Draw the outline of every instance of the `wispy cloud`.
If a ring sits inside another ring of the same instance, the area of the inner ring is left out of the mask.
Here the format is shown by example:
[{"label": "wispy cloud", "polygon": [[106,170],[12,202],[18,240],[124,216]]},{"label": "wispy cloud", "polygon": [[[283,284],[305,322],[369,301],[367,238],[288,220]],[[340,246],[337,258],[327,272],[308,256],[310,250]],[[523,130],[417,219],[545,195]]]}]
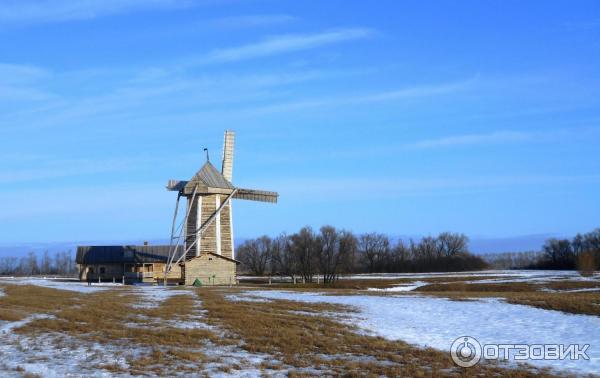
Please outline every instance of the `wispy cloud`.
[{"label": "wispy cloud", "polygon": [[23,65],[0,63],[0,99],[11,101],[18,100],[31,100],[36,101],[48,99],[53,96],[38,86],[39,82],[50,77],[52,73],[42,68],[29,65]]},{"label": "wispy cloud", "polygon": [[12,64],[4,63],[0,62],[0,83],[17,82],[25,82],[34,81],[46,77],[50,75],[49,71],[43,68],[35,66],[30,65],[18,64]]},{"label": "wispy cloud", "polygon": [[58,0],[32,1],[30,0],[5,0],[0,3],[0,23],[9,24],[24,24],[56,22],[74,20],[91,19],[108,15],[142,10],[165,9],[169,9],[187,7],[193,5],[195,1],[189,0],[88,0],[84,1]]},{"label": "wispy cloud", "polygon": [[510,131],[495,131],[490,133],[458,135],[433,139],[429,139],[407,144],[406,147],[420,149],[455,146],[476,145],[495,143],[517,142],[530,140],[534,137],[533,133],[528,132]]},{"label": "wispy cloud", "polygon": [[245,15],[221,18],[210,20],[206,22],[207,26],[208,26],[220,29],[239,29],[261,27],[285,24],[295,21],[297,18],[293,16],[285,14],[254,14],[252,15]]},{"label": "wispy cloud", "polygon": [[563,140],[567,138],[572,139],[578,136],[582,138],[587,138],[593,135],[596,135],[600,128],[592,126],[593,127],[579,127],[564,129],[538,130],[522,131],[498,130],[485,133],[473,134],[463,134],[423,140],[405,144],[403,147],[409,149],[425,149],[450,147],[473,146],[496,144],[502,144],[524,142],[545,142],[550,141]]},{"label": "wispy cloud", "polygon": [[58,162],[49,164],[43,164],[37,168],[15,169],[9,169],[3,170],[0,174],[0,184],[8,184],[35,181],[47,181],[45,180],[69,177],[88,174],[97,174],[103,172],[110,172],[126,170],[117,160],[106,162],[102,162],[86,160],[80,160],[78,161],[71,161],[72,164],[58,164]]},{"label": "wispy cloud", "polygon": [[[511,190],[528,186],[551,185],[594,184],[600,183],[600,175],[595,174],[587,175],[508,175],[486,176],[451,177],[434,178],[428,177],[398,178],[383,179],[379,177],[340,177],[327,179],[311,177],[271,180],[261,178],[259,184],[265,187],[273,188],[279,192],[282,198],[286,198],[294,200],[301,198],[319,199],[324,201],[339,200],[356,200],[356,193],[371,192],[381,198],[394,198],[402,196],[435,196],[462,195],[475,192],[485,192],[503,190]],[[251,183],[247,186],[258,184]],[[374,186],[378,191],[373,191]]]},{"label": "wispy cloud", "polygon": [[[22,154],[18,153],[0,155],[0,184],[14,184],[18,183],[44,181],[73,177],[82,177],[107,173],[113,173],[133,171],[150,171],[157,167],[172,166],[171,161],[154,156],[127,156],[104,158],[59,158],[49,155]],[[183,153],[178,159],[190,159],[194,157]]]},{"label": "wispy cloud", "polygon": [[270,101],[281,91],[294,85],[314,81],[334,80],[344,77],[373,74],[371,69],[340,69],[334,70],[298,69],[237,75],[227,74],[189,74],[185,71],[178,71],[169,66],[165,66],[138,71],[132,71],[117,78],[107,77],[105,81],[107,92],[100,91],[75,96],[63,90],[58,92],[62,97],[43,103],[35,108],[31,106],[32,101],[53,95],[42,91],[44,87],[53,87],[59,80],[62,87],[77,89],[82,80],[78,77],[74,79],[70,73],[58,74],[50,77],[39,86],[21,85],[14,85],[4,91],[0,79],[0,97],[4,92],[11,100],[16,100],[15,93],[21,93],[21,99],[26,108],[7,107],[0,114],[0,121],[7,125],[32,126],[55,125],[67,125],[75,121],[89,122],[105,116],[135,115],[139,117],[142,113],[137,111],[143,107],[143,116],[161,116],[165,114],[164,109],[176,103],[181,109],[190,106],[196,112],[233,115],[230,107],[224,112],[220,109],[227,104],[237,104],[236,108],[243,114],[248,114],[242,104]]},{"label": "wispy cloud", "polygon": [[312,34],[289,34],[270,37],[258,42],[248,44],[234,47],[214,50],[194,61],[187,64],[212,64],[232,62],[305,50],[312,49],[328,45],[354,40],[367,38],[374,34],[373,30],[365,28],[352,28],[346,29],[335,30]]},{"label": "wispy cloud", "polygon": [[473,78],[459,81],[437,84],[430,84],[364,94],[358,95],[352,95],[330,96],[316,99],[302,100],[262,106],[246,110],[245,112],[251,114],[262,114],[284,112],[303,109],[321,107],[360,104],[365,104],[390,101],[414,99],[423,98],[454,93],[466,89],[473,82]]}]

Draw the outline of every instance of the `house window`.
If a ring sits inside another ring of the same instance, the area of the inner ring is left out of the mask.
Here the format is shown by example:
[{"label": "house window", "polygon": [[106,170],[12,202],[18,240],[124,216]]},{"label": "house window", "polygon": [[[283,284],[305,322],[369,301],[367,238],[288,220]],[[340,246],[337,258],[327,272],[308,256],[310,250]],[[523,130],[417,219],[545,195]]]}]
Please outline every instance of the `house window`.
[{"label": "house window", "polygon": [[88,267],[88,274],[94,274],[94,269],[92,267]]},{"label": "house window", "polygon": [[105,267],[100,267],[99,272],[100,270],[100,274],[105,274],[106,270]]},{"label": "house window", "polygon": [[144,266],[144,271],[147,272],[153,272],[153,265],[151,264],[149,264]]}]

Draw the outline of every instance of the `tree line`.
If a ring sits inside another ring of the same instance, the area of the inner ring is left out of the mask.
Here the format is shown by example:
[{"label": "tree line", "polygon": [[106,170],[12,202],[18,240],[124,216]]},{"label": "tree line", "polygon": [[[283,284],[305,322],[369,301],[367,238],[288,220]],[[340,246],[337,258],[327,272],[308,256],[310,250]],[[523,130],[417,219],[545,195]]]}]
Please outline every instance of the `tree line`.
[{"label": "tree line", "polygon": [[530,266],[531,268],[544,269],[578,269],[584,271],[592,271],[600,269],[600,227],[590,232],[583,234],[579,233],[571,239],[562,239],[552,238],[547,240],[541,249],[543,253],[540,259]]},{"label": "tree line", "polygon": [[306,282],[313,282],[316,275],[322,276],[324,283],[334,282],[340,274],[364,273],[429,272],[477,270],[487,268],[487,264],[481,257],[472,255],[468,249],[468,238],[464,234],[444,232],[435,237],[428,236],[416,241],[411,239],[407,241],[401,240],[393,241],[388,235],[377,233],[368,233],[356,235],[346,230],[339,230],[332,226],[326,225],[316,231],[308,226],[291,235],[283,234],[275,238],[267,236],[247,240],[237,248],[236,256],[242,264],[241,270],[254,275],[277,275],[291,277],[300,277]]},{"label": "tree line", "polygon": [[77,269],[74,258],[71,252],[57,252],[52,257],[47,250],[39,257],[33,252],[29,252],[27,255],[20,258],[14,257],[0,257],[0,275],[26,276],[39,275],[72,275],[76,273]]}]

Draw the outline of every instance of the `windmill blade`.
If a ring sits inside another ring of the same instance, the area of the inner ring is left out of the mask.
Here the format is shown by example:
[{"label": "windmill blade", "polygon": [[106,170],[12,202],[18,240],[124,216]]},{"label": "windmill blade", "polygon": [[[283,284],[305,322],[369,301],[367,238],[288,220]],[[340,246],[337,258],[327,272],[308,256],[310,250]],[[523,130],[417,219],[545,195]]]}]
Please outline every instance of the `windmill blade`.
[{"label": "windmill blade", "polygon": [[224,140],[222,162],[222,174],[230,183],[232,180],[232,175],[234,152],[234,145],[235,133],[230,130],[225,131]]},{"label": "windmill blade", "polygon": [[278,192],[265,191],[261,190],[247,189],[238,188],[233,198],[240,199],[256,201],[273,203],[277,203],[278,196]]}]

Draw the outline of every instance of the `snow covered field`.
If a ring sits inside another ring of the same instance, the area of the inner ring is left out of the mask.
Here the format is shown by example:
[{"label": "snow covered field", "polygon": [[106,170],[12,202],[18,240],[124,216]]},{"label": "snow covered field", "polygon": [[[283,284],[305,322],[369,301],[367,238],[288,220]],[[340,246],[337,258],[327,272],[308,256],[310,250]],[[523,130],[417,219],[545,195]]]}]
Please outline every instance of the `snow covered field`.
[{"label": "snow covered field", "polygon": [[588,354],[591,360],[568,361],[527,361],[533,365],[571,371],[584,374],[600,372],[600,318],[595,316],[565,314],[561,312],[538,309],[528,306],[508,304],[498,299],[488,299],[468,301],[454,301],[440,298],[413,296],[326,295],[319,293],[311,293],[270,290],[245,292],[246,296],[275,300],[280,299],[314,303],[318,302],[357,306],[361,312],[352,318],[353,323],[370,332],[385,338],[402,340],[412,344],[432,347],[444,351],[449,350],[453,341],[461,336],[472,336],[482,344],[589,344]]},{"label": "snow covered field", "polygon": [[[572,271],[488,271],[479,272],[432,274],[355,275],[344,279],[403,279],[391,287],[347,291],[343,294],[286,290],[263,290],[224,291],[224,297],[231,302],[250,301],[267,306],[271,300],[289,300],[307,303],[327,303],[353,306],[358,309],[358,313],[326,314],[361,328],[365,333],[424,347],[430,347],[446,352],[454,340],[461,336],[472,336],[482,344],[590,344],[587,350],[590,360],[571,361],[527,360],[529,364],[539,367],[548,367],[564,373],[589,374],[600,373],[600,317],[568,313],[508,303],[501,298],[482,298],[458,301],[432,296],[416,295],[415,289],[428,284],[428,279],[464,277],[464,283],[553,282],[562,281],[588,282],[599,281],[600,277],[582,277]],[[17,328],[37,319],[54,316],[40,313],[18,321],[0,321],[0,370],[17,368],[46,377],[58,377],[66,374],[77,375],[87,366],[116,365],[125,366],[132,357],[149,351],[118,344],[101,345],[54,333],[39,339],[13,332]],[[152,286],[126,286],[110,283],[89,285],[76,280],[58,279],[0,277],[0,285],[32,285],[67,291],[90,296],[99,293],[114,292],[116,296],[131,299],[129,306],[140,311],[154,309],[170,298],[183,295],[194,300],[194,311],[185,317],[169,319],[145,317],[143,322],[126,323],[122,326],[132,328],[144,326],[165,327],[182,330],[206,329],[218,333],[223,331],[206,322],[204,304],[191,288]],[[219,358],[222,362],[204,365],[204,372],[213,375],[229,375],[222,371],[223,362],[242,366],[242,370],[234,370],[230,375],[257,376],[262,374],[259,364],[274,358],[268,355],[248,353],[238,346],[211,346],[202,348],[202,353]],[[599,288],[577,288],[566,290],[542,290],[549,295],[563,291],[593,295]],[[107,372],[102,370],[88,371],[85,376],[107,376]],[[10,293],[0,288],[0,299]],[[15,371],[14,376],[22,375]]]},{"label": "snow covered field", "polygon": [[[544,280],[544,281],[553,280],[562,280],[566,279],[573,280],[588,280],[593,278],[582,277],[577,271],[555,270],[486,270],[484,271],[456,272],[432,273],[389,273],[361,274],[341,276],[340,279],[404,279],[408,278],[413,279],[442,278],[471,277],[493,276],[494,277],[506,277],[504,278],[493,278],[494,282],[500,282],[501,279],[505,282],[514,282]],[[596,274],[596,280],[599,274]]]},{"label": "snow covered field", "polygon": [[[0,321],[0,377],[21,377],[27,374],[46,378],[71,377],[88,377],[132,376],[127,373],[117,373],[97,368],[100,366],[119,366],[126,369],[129,360],[139,358],[152,352],[152,348],[129,345],[128,343],[117,343],[101,344],[76,338],[67,334],[53,333],[45,334],[42,338],[16,333],[14,330],[38,319],[54,319],[53,315],[35,314],[18,321]],[[76,280],[31,278],[10,278],[2,277],[0,284],[23,285],[32,285],[79,293],[84,295],[107,290],[114,290],[116,296],[125,296],[132,300],[131,305],[132,309],[150,309],[158,307],[164,301],[175,296],[186,296],[195,294],[191,288],[152,286],[125,286],[118,284],[101,284],[95,283],[91,286]],[[216,345],[209,343],[202,348],[191,351],[200,352],[216,362],[205,363],[197,373],[203,375],[222,377],[234,376],[249,377],[257,377],[261,375],[261,364],[272,360],[271,356],[264,354],[250,353],[235,345]],[[194,296],[194,313],[168,320],[137,315],[143,323],[122,323],[123,328],[152,327],[158,329],[166,327],[177,330],[205,329],[220,335],[224,331],[206,323],[201,300]],[[244,370],[231,369],[231,373],[227,373],[222,367],[236,365]],[[4,294],[0,287],[0,296]]]}]

